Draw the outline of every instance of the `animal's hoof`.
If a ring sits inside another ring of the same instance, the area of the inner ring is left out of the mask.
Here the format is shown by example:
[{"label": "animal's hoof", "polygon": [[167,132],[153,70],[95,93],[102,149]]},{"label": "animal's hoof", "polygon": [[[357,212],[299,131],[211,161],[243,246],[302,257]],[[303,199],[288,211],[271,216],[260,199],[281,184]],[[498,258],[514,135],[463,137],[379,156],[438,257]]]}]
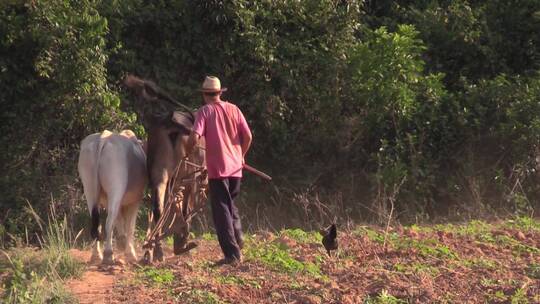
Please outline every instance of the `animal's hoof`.
[{"label": "animal's hoof", "polygon": [[164,256],[163,251],[161,247],[156,247],[154,248],[153,257],[153,261],[156,262],[162,262],[164,260]]},{"label": "animal's hoof", "polygon": [[96,265],[101,263],[103,259],[103,257],[99,255],[93,254],[91,257],[90,261],[88,262],[92,265]]},{"label": "animal's hoof", "polygon": [[194,242],[190,242],[183,248],[175,248],[174,253],[175,255],[179,255],[185,253],[186,253],[191,250],[197,247],[198,245],[198,244]]},{"label": "animal's hoof", "polygon": [[128,263],[135,263],[137,262],[137,258],[136,255],[131,254],[127,254],[126,253],[125,258]]},{"label": "animal's hoof", "polygon": [[181,253],[185,252],[184,249],[186,246],[187,241],[187,237],[184,235],[187,235],[187,233],[181,236],[180,236],[175,233],[173,236],[173,250],[175,255],[181,254]]},{"label": "animal's hoof", "polygon": [[117,248],[121,251],[122,251],[126,250],[127,244],[127,240],[126,236],[117,236],[116,242]]},{"label": "animal's hoof", "polygon": [[103,259],[102,264],[109,265],[114,265],[114,261],[113,252],[111,251],[106,251],[105,250]]},{"label": "animal's hoof", "polygon": [[142,258],[139,262],[140,264],[145,265],[150,265],[152,261],[152,255],[150,250],[147,250],[144,254]]},{"label": "animal's hoof", "polygon": [[137,257],[135,249],[134,249],[132,245],[128,246],[124,252],[124,256],[127,262],[130,263],[136,263],[137,261]]}]

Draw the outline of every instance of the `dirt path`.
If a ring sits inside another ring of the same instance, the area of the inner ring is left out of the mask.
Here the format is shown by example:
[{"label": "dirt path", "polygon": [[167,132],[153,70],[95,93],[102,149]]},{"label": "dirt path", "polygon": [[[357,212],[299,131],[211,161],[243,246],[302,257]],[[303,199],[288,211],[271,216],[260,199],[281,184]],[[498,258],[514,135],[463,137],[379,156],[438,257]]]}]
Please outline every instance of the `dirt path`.
[{"label": "dirt path", "polygon": [[110,303],[112,299],[112,292],[115,282],[117,281],[124,271],[122,266],[114,266],[106,267],[91,265],[88,264],[91,252],[74,249],[70,251],[74,257],[84,262],[87,266],[86,270],[81,278],[76,280],[68,280],[67,285],[68,289],[76,296],[80,304],[99,303]]}]

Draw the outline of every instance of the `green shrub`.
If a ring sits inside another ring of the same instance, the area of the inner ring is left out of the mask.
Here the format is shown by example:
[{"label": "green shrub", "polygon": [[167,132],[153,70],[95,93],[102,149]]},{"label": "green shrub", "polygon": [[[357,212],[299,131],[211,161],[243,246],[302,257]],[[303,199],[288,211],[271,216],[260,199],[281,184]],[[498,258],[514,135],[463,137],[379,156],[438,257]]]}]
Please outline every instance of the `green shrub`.
[{"label": "green shrub", "polygon": [[175,277],[172,271],[168,269],[151,267],[142,267],[137,270],[138,277],[142,278],[145,281],[149,282],[153,285],[155,285],[159,287],[163,287],[171,285],[174,281]]},{"label": "green shrub", "polygon": [[245,254],[246,258],[263,263],[275,271],[291,274],[299,273],[300,272],[305,273],[314,277],[324,277],[318,265],[308,262],[301,262],[290,255],[287,248],[278,243],[261,243],[254,241],[246,245],[246,250]]},{"label": "green shrub", "polygon": [[322,240],[322,235],[318,232],[307,232],[301,229],[297,228],[295,229],[285,229],[280,231],[280,235],[289,237],[300,243],[320,243]]}]

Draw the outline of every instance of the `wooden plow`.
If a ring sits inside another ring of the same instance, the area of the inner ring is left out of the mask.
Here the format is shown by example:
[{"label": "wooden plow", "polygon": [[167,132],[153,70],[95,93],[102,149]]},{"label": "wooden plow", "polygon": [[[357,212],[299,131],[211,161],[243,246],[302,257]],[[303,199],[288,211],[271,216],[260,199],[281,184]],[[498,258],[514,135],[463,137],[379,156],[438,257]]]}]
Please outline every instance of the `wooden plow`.
[{"label": "wooden plow", "polygon": [[157,223],[153,226],[153,215],[150,209],[148,213],[148,222],[149,224],[144,242],[142,247],[145,251],[143,258],[141,262],[145,264],[150,264],[152,260],[152,250],[157,243],[169,236],[173,235],[174,239],[174,253],[177,255],[188,251],[196,247],[196,243],[191,242],[187,243],[189,235],[189,228],[193,217],[203,210],[207,200],[207,192],[208,184],[206,168],[203,164],[198,164],[191,161],[187,158],[183,158],[179,163],[174,171],[173,179],[169,182],[161,216]]}]

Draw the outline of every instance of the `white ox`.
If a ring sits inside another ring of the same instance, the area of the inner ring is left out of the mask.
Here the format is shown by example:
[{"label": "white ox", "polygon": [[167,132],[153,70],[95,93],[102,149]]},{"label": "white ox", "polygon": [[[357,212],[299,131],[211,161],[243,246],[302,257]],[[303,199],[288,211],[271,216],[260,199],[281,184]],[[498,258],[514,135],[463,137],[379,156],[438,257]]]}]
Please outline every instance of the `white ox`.
[{"label": "white ox", "polygon": [[[110,264],[114,261],[112,245],[113,227],[116,227],[118,248],[125,250],[125,256],[127,261],[136,261],[137,259],[133,244],[134,231],[138,208],[143,197],[145,186],[147,182],[146,165],[146,157],[140,143],[133,132],[129,130],[123,130],[119,135],[106,130],[102,133],[97,133],[87,136],[81,143],[78,165],[78,171],[83,184],[84,192],[92,219],[91,236],[95,243],[92,254],[91,263],[101,262]],[[99,241],[99,206],[106,208],[108,213],[105,230],[106,234],[103,254],[101,253]]]}]

